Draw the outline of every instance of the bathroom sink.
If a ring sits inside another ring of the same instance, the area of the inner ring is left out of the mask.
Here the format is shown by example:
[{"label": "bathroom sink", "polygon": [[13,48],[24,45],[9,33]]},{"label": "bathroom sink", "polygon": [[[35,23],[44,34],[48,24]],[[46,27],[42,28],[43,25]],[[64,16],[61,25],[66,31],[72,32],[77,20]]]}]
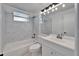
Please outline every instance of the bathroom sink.
[{"label": "bathroom sink", "polygon": [[[74,38],[72,37],[64,36],[62,39],[56,38],[56,35],[51,36],[47,37],[49,40],[52,40],[57,42],[58,44],[58,42],[70,45],[73,43],[74,43]],[[71,44],[71,42],[72,42],[72,43]]]},{"label": "bathroom sink", "polygon": [[63,39],[59,39],[55,37],[51,37],[47,38],[47,39],[52,41],[56,43],[67,43],[67,40]]}]

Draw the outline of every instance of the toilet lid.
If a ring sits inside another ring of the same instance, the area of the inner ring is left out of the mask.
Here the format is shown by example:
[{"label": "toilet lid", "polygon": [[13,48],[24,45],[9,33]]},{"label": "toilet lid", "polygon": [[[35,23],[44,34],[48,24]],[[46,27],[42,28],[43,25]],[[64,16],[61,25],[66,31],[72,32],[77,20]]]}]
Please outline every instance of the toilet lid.
[{"label": "toilet lid", "polygon": [[42,46],[38,43],[34,44],[30,47],[31,51],[33,49],[38,49]]}]

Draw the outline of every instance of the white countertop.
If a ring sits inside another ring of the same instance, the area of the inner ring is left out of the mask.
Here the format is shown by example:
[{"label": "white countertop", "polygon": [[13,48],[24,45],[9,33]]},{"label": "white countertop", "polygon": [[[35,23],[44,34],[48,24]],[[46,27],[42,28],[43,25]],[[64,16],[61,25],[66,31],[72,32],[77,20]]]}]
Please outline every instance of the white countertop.
[{"label": "white countertop", "polygon": [[60,39],[56,38],[56,35],[53,35],[45,36],[40,35],[38,36],[50,42],[55,43],[62,46],[66,47],[73,50],[75,49],[75,38],[73,37],[64,36],[63,39]]}]

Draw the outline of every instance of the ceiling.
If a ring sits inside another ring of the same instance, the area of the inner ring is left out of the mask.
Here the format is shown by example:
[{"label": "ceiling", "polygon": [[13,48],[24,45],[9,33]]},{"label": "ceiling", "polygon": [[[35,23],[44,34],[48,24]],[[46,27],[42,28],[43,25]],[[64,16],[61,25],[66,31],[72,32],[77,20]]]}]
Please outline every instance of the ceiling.
[{"label": "ceiling", "polygon": [[5,3],[13,7],[21,9],[26,11],[32,14],[36,15],[37,14],[43,9],[51,4],[52,3]]}]

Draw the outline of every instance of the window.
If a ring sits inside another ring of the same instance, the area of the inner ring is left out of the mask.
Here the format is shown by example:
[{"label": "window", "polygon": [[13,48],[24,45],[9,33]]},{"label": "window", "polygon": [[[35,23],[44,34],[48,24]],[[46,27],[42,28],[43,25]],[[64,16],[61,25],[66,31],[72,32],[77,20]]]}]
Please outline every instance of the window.
[{"label": "window", "polygon": [[23,13],[19,12],[15,12],[13,13],[14,17],[14,21],[28,22],[29,20],[29,16]]}]

